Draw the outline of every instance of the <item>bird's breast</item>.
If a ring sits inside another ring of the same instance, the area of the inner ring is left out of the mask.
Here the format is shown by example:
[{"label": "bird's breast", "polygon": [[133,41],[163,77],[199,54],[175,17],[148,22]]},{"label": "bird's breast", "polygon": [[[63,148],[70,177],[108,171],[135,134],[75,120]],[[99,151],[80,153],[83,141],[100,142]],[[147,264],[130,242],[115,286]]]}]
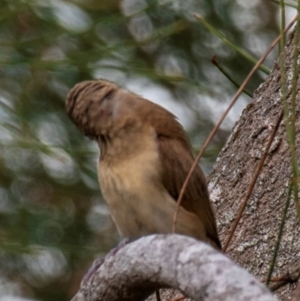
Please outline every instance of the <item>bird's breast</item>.
[{"label": "bird's breast", "polygon": [[[135,238],[154,233],[172,233],[173,218],[176,208],[176,202],[171,196],[162,184],[161,173],[162,165],[160,161],[158,146],[156,142],[156,137],[143,135],[137,144],[132,143],[130,149],[139,151],[126,153],[126,147],[123,153],[116,156],[113,162],[113,156],[106,157],[106,159],[100,160],[98,166],[98,173],[101,190],[104,197],[107,203],[112,217],[121,235],[125,237]],[[180,206],[178,213],[178,219],[176,228],[176,232],[186,235],[192,236],[205,241],[206,237],[204,225],[197,215],[186,210]],[[117,151],[116,147],[113,151]]]},{"label": "bird's breast", "polygon": [[132,151],[124,155],[125,147],[121,155],[116,154],[115,160],[110,155],[110,160],[101,160],[98,164],[98,171],[99,181],[102,193],[108,205],[112,217],[121,235],[129,237],[137,237],[152,232],[153,225],[150,220],[150,216],[155,208],[154,198],[161,198],[162,191],[159,187],[160,179],[160,169],[161,167],[157,144],[154,136],[149,135],[147,139],[144,137],[139,140],[136,146],[132,145]]}]

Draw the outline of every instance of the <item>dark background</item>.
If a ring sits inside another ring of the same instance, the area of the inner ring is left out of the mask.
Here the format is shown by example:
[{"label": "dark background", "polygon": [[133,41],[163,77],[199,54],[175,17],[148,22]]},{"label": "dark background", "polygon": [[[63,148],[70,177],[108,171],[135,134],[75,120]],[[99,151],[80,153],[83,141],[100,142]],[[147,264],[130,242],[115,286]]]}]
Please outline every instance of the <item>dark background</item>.
[{"label": "dark background", "polygon": [[[228,80],[209,60],[215,54],[221,64],[240,85],[243,80],[254,65],[210,32],[193,17],[193,13],[198,13],[236,45],[258,59],[278,33],[278,6],[270,1],[155,0],[71,0],[67,1],[33,0],[0,0],[0,272],[0,300],[12,300],[18,297],[34,300],[69,300],[77,290],[81,278],[95,257],[103,255],[119,241],[117,234],[99,190],[96,171],[98,151],[96,145],[78,132],[65,113],[64,100],[69,89],[76,83],[86,79],[103,78],[115,81],[120,85],[161,104],[176,114],[187,130],[197,152],[236,89]],[[252,98],[243,95],[206,152],[201,164],[208,173],[241,110]],[[258,71],[247,88],[251,94],[266,77],[265,73]],[[270,68],[278,54],[276,49],[264,64]]]}]

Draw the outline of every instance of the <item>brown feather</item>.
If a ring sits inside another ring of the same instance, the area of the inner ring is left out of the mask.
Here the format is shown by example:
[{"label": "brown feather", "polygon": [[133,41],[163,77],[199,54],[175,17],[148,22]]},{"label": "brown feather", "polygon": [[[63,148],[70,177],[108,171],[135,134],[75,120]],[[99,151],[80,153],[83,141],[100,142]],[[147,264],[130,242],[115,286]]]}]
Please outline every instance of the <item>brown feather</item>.
[{"label": "brown feather", "polygon": [[[172,113],[162,107],[125,90],[120,89],[116,84],[104,80],[80,82],[69,92],[66,102],[66,108],[69,116],[81,132],[98,141],[101,151],[98,169],[100,186],[103,194],[109,206],[113,218],[121,234],[135,237],[152,233],[170,233],[173,214],[175,213],[175,202],[178,198],[181,188],[194,160],[189,140],[183,128]],[[184,195],[179,213],[178,232],[210,242],[218,248],[222,248],[218,236],[213,212],[210,202],[205,177],[199,165],[192,175]]]},{"label": "brown feather", "polygon": [[[159,147],[160,156],[162,167],[162,181],[165,188],[175,201],[178,199],[181,189],[189,171],[194,161],[190,142],[183,128],[174,115],[162,107],[144,99],[144,103],[138,110],[140,119],[154,127],[157,135],[157,140]],[[207,233],[206,233],[210,240],[214,242],[217,247],[221,249],[221,244],[218,235],[213,210],[209,198],[205,176],[199,166],[197,166],[190,179],[182,200],[181,204],[188,212],[196,213],[203,223]]]},{"label": "brown feather", "polygon": [[[162,176],[163,185],[173,198],[177,200],[184,182],[193,163],[194,159],[190,154],[190,150],[185,148],[185,146],[179,141],[175,139],[159,136],[158,139],[163,173]],[[197,214],[197,215],[203,223],[206,230],[206,234],[221,250],[221,245],[219,240],[212,208],[210,202],[205,177],[200,167],[196,167],[190,179],[182,199],[181,204],[186,210]]]}]

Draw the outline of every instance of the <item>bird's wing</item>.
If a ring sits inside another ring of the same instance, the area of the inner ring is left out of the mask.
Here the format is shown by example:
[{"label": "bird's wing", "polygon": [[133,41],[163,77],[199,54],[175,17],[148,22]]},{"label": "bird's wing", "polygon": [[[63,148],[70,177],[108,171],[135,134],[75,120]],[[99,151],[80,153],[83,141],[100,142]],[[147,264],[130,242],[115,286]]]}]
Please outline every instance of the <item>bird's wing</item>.
[{"label": "bird's wing", "polygon": [[[194,159],[190,153],[190,149],[179,140],[164,136],[158,136],[158,140],[163,173],[162,176],[163,184],[165,188],[174,199],[177,200],[186,177],[193,163]],[[190,179],[182,199],[181,205],[187,210],[191,212],[196,213],[203,223],[205,227],[208,236],[217,246],[221,248],[221,245],[218,236],[213,211],[211,206],[207,189],[205,176],[199,166],[197,166]]]},{"label": "bird's wing", "polygon": [[[175,201],[177,201],[183,184],[194,161],[194,158],[189,140],[183,128],[172,113],[157,105],[146,100],[142,100],[148,102],[147,106],[140,106],[139,111],[140,117],[143,122],[150,124],[156,132],[162,167],[162,181],[165,188]],[[204,225],[207,233],[207,237],[211,239],[220,249],[221,247],[216,227],[214,215],[210,202],[209,195],[207,188],[206,179],[200,167],[197,166],[190,179],[182,200],[181,205],[188,211],[194,213],[200,218]]]}]

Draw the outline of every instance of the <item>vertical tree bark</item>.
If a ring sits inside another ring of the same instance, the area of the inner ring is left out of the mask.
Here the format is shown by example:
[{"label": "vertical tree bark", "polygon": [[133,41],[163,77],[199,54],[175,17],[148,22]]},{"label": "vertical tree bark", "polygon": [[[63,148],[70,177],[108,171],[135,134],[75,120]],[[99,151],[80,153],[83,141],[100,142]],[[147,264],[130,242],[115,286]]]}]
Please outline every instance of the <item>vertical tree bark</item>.
[{"label": "vertical tree bark", "polygon": [[[244,110],[241,117],[234,127],[230,136],[219,156],[209,179],[209,188],[216,212],[220,236],[223,244],[230,231],[232,225],[250,184],[251,180],[282,109],[281,88],[281,76],[279,64],[277,60],[269,77],[256,91],[253,100]],[[291,178],[291,158],[285,125],[282,120],[241,220],[237,228],[227,252],[231,258],[259,278],[266,278],[272,257],[287,196],[289,182]],[[289,208],[274,272],[272,276],[279,276],[285,274],[292,268],[300,264],[300,228],[293,197]],[[288,103],[291,101],[294,41],[294,34],[290,34],[285,50],[285,55]],[[297,158],[300,156],[300,147],[299,88],[299,78],[297,84],[296,129],[297,133],[296,138]],[[283,300],[288,300],[294,286],[287,285],[278,291],[278,296]]]}]

